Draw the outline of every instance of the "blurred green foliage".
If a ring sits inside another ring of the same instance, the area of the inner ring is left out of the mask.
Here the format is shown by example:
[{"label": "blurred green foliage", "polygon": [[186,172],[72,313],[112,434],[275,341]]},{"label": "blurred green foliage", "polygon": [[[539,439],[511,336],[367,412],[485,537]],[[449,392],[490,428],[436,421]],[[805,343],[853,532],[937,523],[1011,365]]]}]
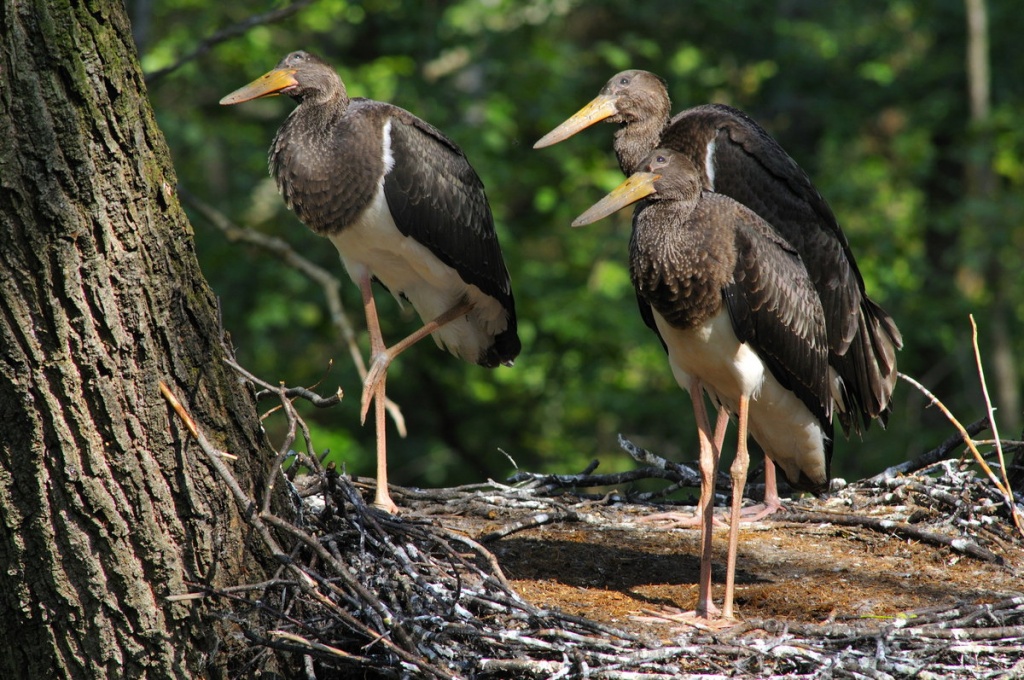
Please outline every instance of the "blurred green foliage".
[{"label": "blurred green foliage", "polygon": [[[389,394],[406,414],[409,436],[389,438],[393,482],[423,486],[506,478],[516,464],[533,471],[575,472],[597,457],[604,472],[631,468],[633,462],[615,445],[618,432],[675,460],[695,460],[696,438],[689,398],[674,383],[661,347],[638,317],[626,266],[629,210],[581,231],[568,228],[571,220],[621,180],[610,146],[613,127],[601,124],[555,147],[534,152],[532,142],[585,104],[618,69],[647,68],[667,78],[676,110],[713,100],[739,106],[761,121],[808,171],[839,216],[873,297],[896,318],[906,342],[899,366],[928,385],[966,424],[984,414],[970,343],[969,312],[979,321],[983,359],[993,344],[993,326],[1002,322],[1019,380],[1023,353],[1024,279],[1017,270],[1024,247],[1024,137],[1019,124],[1024,96],[1024,57],[1015,41],[1024,29],[1024,14],[1010,2],[990,2],[993,113],[983,131],[969,124],[964,7],[958,0],[827,3],[810,0],[700,0],[640,3],[628,0],[454,0],[450,2],[320,0],[279,23],[256,26],[150,83],[150,95],[175,157],[180,184],[239,223],[284,238],[304,255],[344,278],[344,302],[357,329],[364,326],[357,288],[343,272],[333,246],[309,232],[285,209],[267,174],[265,150],[294,103],[285,97],[220,108],[218,98],[269,69],[288,51],[305,48],[333,61],[352,94],[392,101],[438,126],[462,146],[487,186],[515,291],[524,351],[513,369],[488,370],[460,362],[424,342],[400,357],[390,373]],[[373,432],[358,423],[359,380],[327,317],[320,289],[267,254],[230,244],[199,215],[192,215],[200,258],[244,365],[269,380],[347,390],[343,406],[324,412],[303,406],[318,447],[327,448],[355,474],[372,474]],[[146,72],[170,66],[215,32],[283,5],[201,0],[138,1],[130,8]],[[899,384],[889,428],[836,444],[835,475],[856,478],[933,447],[953,430],[907,383]],[[396,340],[417,326],[387,295],[378,295],[386,339]],[[964,178],[970,161],[991,165],[996,189],[979,200],[968,195]]]}]

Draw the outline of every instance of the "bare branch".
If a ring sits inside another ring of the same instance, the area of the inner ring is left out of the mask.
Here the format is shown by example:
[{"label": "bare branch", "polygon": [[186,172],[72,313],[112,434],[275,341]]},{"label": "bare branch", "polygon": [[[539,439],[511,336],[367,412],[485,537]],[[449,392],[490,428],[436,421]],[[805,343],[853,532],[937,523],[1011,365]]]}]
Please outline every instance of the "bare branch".
[{"label": "bare branch", "polygon": [[785,515],[785,521],[816,523],[828,523],[841,526],[854,526],[863,527],[884,533],[890,533],[902,537],[947,547],[957,552],[979,559],[1003,565],[1003,558],[982,547],[975,542],[959,536],[950,536],[922,529],[909,524],[888,519],[850,514],[817,511],[789,513]]},{"label": "bare branch", "polygon": [[[286,398],[301,398],[307,400],[314,406],[318,408],[328,408],[339,404],[343,396],[343,391],[339,388],[336,393],[328,397],[324,397],[304,387],[293,387],[285,389],[283,393]],[[277,395],[277,391],[264,389],[256,393],[257,400]]]},{"label": "bare branch", "polygon": [[700,487],[701,481],[699,472],[690,467],[665,459],[633,443],[620,434],[618,440],[621,448],[637,461],[671,473],[670,477],[687,486]]},{"label": "bare branch", "polygon": [[986,412],[994,438],[998,461],[1003,484],[1000,488],[1007,497],[1011,509],[1013,520],[1020,534],[1024,537],[1024,521],[1014,502],[1013,491],[1009,481],[1004,453],[1000,439],[993,406],[990,398],[986,381],[978,344],[978,332],[977,325],[972,314],[970,318],[972,329],[972,341],[978,374],[986,407]]},{"label": "bare branch", "polygon": [[312,3],[315,0],[296,0],[292,4],[286,7],[251,17],[219,31],[199,43],[195,48],[172,65],[145,75],[146,84],[151,85],[167,75],[173,72],[185,64],[203,55],[218,44],[242,35],[257,26],[275,23],[291,16]]},{"label": "bare branch", "polygon": [[995,474],[975,445],[973,440],[964,427],[941,401],[926,388],[914,379],[900,372],[899,377],[910,383],[925,395],[932,403],[938,407],[959,432],[962,439],[972,453],[975,460],[1004,499],[1018,532],[1024,535],[1024,528],[1021,523],[1020,514],[1015,504],[1012,492]]},{"label": "bare branch", "polygon": [[[950,436],[937,447],[911,460],[890,467],[878,474],[864,481],[868,483],[879,483],[884,480],[892,479],[900,475],[910,474],[930,466],[937,462],[951,457],[956,450],[963,445],[963,437],[959,432]],[[964,427],[970,437],[988,429],[988,418],[984,417]]]}]

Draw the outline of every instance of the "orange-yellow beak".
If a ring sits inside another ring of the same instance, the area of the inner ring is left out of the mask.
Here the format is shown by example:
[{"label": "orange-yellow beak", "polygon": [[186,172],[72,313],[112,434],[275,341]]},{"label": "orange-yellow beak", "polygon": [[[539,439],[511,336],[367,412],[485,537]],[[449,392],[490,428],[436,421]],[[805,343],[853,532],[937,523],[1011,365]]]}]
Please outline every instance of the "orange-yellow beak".
[{"label": "orange-yellow beak", "polygon": [[632,175],[607,195],[578,217],[572,223],[573,227],[585,226],[605,217],[656,192],[654,184],[662,175],[652,172],[637,172]]},{"label": "orange-yellow beak", "polygon": [[246,85],[223,97],[219,103],[223,105],[231,105],[241,103],[262,97],[279,95],[282,90],[298,84],[294,77],[296,69],[274,69]]},{"label": "orange-yellow beak", "polygon": [[565,140],[582,130],[617,113],[616,98],[610,95],[599,95],[568,119],[543,137],[534,144],[534,149],[544,148]]}]

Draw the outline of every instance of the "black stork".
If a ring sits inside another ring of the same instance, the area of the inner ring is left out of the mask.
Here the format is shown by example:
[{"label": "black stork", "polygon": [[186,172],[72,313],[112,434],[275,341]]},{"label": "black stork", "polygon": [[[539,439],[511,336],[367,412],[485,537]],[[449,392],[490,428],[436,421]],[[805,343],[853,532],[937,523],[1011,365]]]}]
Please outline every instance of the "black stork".
[{"label": "black stork", "polygon": [[702,175],[687,155],[667,149],[656,149],[625,182],[575,220],[573,226],[586,225],[636,201],[630,245],[630,274],[642,312],[650,319],[668,352],[670,365],[677,382],[690,393],[700,434],[700,468],[702,480],[699,513],[702,531],[699,594],[695,615],[708,620],[718,613],[711,596],[711,557],[714,484],[721,450],[712,443],[703,392],[738,417],[737,453],[730,470],[732,493],[726,588],[722,619],[732,619],[741,504],[748,466],[747,431],[796,488],[820,494],[828,488],[833,429],[833,408],[825,317],[821,302],[798,253],[755,213],[729,197],[702,189]]},{"label": "black stork", "polygon": [[[612,144],[622,171],[629,176],[655,147],[669,148],[687,155],[698,169],[702,187],[725,195],[750,208],[771,225],[800,254],[823,306],[828,337],[829,363],[835,374],[837,416],[845,434],[860,433],[876,418],[885,426],[897,375],[896,351],[902,347],[902,336],[890,316],[866,295],[865,285],[848,242],[833,213],[804,171],[760,125],[740,110],[719,103],[694,107],[669,118],[671,103],[664,80],[644,70],[629,70],[614,75],[595,98],[535,144],[535,149],[553,145],[600,121],[618,124]],[[766,512],[780,507],[770,460],[766,460]]]},{"label": "black stork", "polygon": [[[360,416],[364,420],[371,400],[375,400],[377,455],[376,505],[390,512],[398,511],[388,492],[384,408],[388,364],[401,352],[428,335],[454,356],[487,367],[511,365],[521,349],[509,275],[505,266],[482,182],[459,147],[439,130],[407,111],[388,103],[348,96],[344,83],[331,66],[313,54],[298,50],[286,56],[273,70],[223,98],[220,104],[236,104],[265,96],[287,94],[298,103],[279,130],[269,151],[269,166],[285,202],[311,230],[328,238],[336,247],[350,277],[360,287],[371,344],[371,364],[364,381]],[[425,325],[390,348],[383,342],[371,287],[373,279],[381,282],[399,302],[409,301]]]}]

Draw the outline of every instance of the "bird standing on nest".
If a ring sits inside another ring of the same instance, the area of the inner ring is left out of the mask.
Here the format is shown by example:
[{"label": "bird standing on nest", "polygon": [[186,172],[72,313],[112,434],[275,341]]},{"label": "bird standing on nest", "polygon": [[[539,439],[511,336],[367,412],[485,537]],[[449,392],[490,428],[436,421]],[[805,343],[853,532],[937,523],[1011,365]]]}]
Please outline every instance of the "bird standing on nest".
[{"label": "bird standing on nest", "polygon": [[[269,153],[269,167],[286,202],[304,224],[333,242],[351,278],[360,288],[371,342],[371,361],[361,396],[361,416],[364,420],[371,400],[375,401],[377,452],[377,482],[375,505],[393,513],[397,511],[387,487],[385,423],[385,385],[388,366],[398,354],[429,334],[437,344],[457,357],[487,367],[512,364],[520,350],[513,296],[483,185],[459,147],[436,128],[403,109],[387,103],[348,96],[344,83],[329,64],[305,51],[289,53],[274,70],[221,99],[221,104],[235,104],[270,95],[287,94],[299,103],[278,131]],[[399,301],[409,301],[425,325],[390,348],[383,342],[371,287],[372,280],[380,281]]]},{"label": "bird standing on nest", "polygon": [[643,314],[650,319],[667,350],[675,379],[691,396],[699,430],[701,486],[699,511],[702,531],[699,594],[695,615],[708,620],[719,612],[711,596],[711,559],[714,483],[721,451],[713,444],[702,391],[738,417],[737,454],[731,467],[732,493],[726,589],[722,618],[732,619],[742,494],[748,470],[747,430],[796,488],[821,494],[828,488],[833,429],[831,421],[835,396],[831,390],[825,318],[821,302],[798,253],[755,213],[726,196],[702,190],[700,172],[685,154],[660,148],[638,164],[639,170],[573,222],[573,227],[588,224],[636,201],[630,245],[630,274]]},{"label": "bird standing on nest", "polygon": [[[897,377],[896,351],[902,347],[902,337],[891,317],[867,296],[863,279],[847,240],[832,211],[803,170],[765,130],[742,111],[719,103],[694,107],[669,118],[671,105],[665,82],[655,74],[641,70],[627,70],[613,76],[594,99],[536,143],[534,149],[553,145],[602,120],[619,126],[612,145],[621,168],[627,176],[636,171],[641,161],[656,147],[672,149],[687,156],[697,169],[701,187],[730,197],[756,213],[796,250],[802,259],[823,309],[828,339],[828,362],[833,371],[834,390],[838,392],[837,415],[845,434],[860,433],[875,419],[885,426]],[[766,494],[763,515],[780,508],[772,462],[766,458]],[[725,422],[721,419],[715,437],[720,447]]]}]

